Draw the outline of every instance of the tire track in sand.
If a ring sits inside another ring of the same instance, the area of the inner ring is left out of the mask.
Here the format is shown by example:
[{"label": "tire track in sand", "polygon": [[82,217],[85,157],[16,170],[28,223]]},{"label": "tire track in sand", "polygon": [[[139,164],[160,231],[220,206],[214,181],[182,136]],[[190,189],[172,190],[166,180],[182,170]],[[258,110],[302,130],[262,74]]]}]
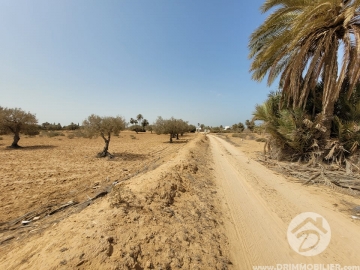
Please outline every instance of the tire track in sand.
[{"label": "tire track in sand", "polygon": [[[231,249],[231,257],[235,269],[250,269],[254,266],[261,265],[272,265],[290,263],[325,264],[330,263],[346,265],[355,265],[359,264],[360,247],[356,239],[360,239],[360,233],[359,226],[340,214],[328,208],[325,201],[313,196],[301,185],[287,181],[282,177],[275,174],[255,161],[251,160],[234,146],[220,138],[210,135],[211,150],[219,192],[223,202],[223,206],[228,215],[228,219],[225,223]],[[316,212],[325,217],[330,224],[332,232],[332,239],[330,244],[324,252],[314,257],[301,256],[291,249],[287,241],[286,233],[290,220],[302,212]]]}]

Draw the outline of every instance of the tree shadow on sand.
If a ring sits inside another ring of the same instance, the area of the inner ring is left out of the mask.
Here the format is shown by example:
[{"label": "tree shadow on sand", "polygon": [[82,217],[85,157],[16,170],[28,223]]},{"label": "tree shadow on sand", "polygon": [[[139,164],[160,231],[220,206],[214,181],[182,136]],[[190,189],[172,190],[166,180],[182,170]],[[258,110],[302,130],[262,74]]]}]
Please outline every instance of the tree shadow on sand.
[{"label": "tree shadow on sand", "polygon": [[169,144],[183,144],[184,142],[184,144],[188,142],[188,140],[180,140],[182,139],[179,140],[173,139],[173,142],[169,142],[169,141],[164,142],[164,143]]},{"label": "tree shadow on sand", "polygon": [[111,153],[113,157],[119,158],[123,160],[127,160],[131,161],[138,160],[143,160],[147,158],[147,155],[145,154],[139,154],[123,152],[121,153]]},{"label": "tree shadow on sand", "polygon": [[49,145],[34,145],[32,146],[24,146],[16,147],[8,146],[7,145],[6,150],[18,150],[22,151],[27,150],[33,150],[48,149],[52,149],[57,147],[59,146]]}]

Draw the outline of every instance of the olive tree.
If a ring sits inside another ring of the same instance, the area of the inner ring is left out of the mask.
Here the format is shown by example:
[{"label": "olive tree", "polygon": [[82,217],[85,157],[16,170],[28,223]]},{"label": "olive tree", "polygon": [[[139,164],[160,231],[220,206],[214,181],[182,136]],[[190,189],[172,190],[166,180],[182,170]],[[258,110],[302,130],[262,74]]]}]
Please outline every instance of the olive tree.
[{"label": "olive tree", "polygon": [[151,135],[154,129],[154,126],[152,125],[148,125],[146,128],[147,130],[151,132]]},{"label": "olive tree", "polygon": [[173,117],[171,117],[171,118],[165,121],[165,128],[164,133],[170,135],[170,143],[174,142],[173,141],[172,138],[174,138],[179,132],[179,124],[178,120]]},{"label": "olive tree", "polygon": [[169,119],[164,119],[160,116],[159,116],[153,126],[157,134],[169,134],[170,138],[170,143],[174,142],[173,141],[173,137],[177,137],[178,140],[178,135],[180,132],[180,134],[188,130],[187,123],[181,119],[174,119],[176,118],[172,117]]},{"label": "olive tree", "polygon": [[156,133],[156,134],[161,135],[159,134],[164,134],[165,128],[165,122],[167,121],[160,116],[158,116],[158,117],[154,123],[153,124],[153,128]]},{"label": "olive tree", "polygon": [[178,135],[180,134],[182,136],[185,134],[183,133],[189,132],[190,127],[189,126],[188,121],[185,121],[181,119],[179,119],[178,122],[177,139],[179,139]]},{"label": "olive tree", "polygon": [[[138,135],[138,132],[146,132],[146,126],[150,125],[149,124],[149,123],[147,119],[144,119],[140,122],[131,118],[133,121],[134,122],[131,122],[131,119],[130,122],[131,123],[133,123],[133,126],[131,126],[131,130],[136,132]],[[139,123],[141,124],[138,124]]]},{"label": "olive tree", "polygon": [[188,131],[192,133],[195,133],[196,131],[196,126],[191,124],[191,125],[188,126]]},{"label": "olive tree", "polygon": [[135,133],[138,134],[138,132],[142,132],[143,130],[143,128],[139,125],[134,125],[130,127],[130,130],[137,132]]},{"label": "olive tree", "polygon": [[83,121],[83,127],[88,136],[91,138],[100,136],[104,140],[105,144],[104,148],[102,152],[98,153],[98,157],[105,157],[107,156],[112,157],[112,155],[108,152],[111,135],[118,135],[120,131],[125,128],[125,119],[119,116],[115,117],[102,117],[92,114],[87,119]]},{"label": "olive tree", "polygon": [[14,134],[13,142],[10,147],[17,148],[21,147],[18,144],[20,137],[20,132],[25,132],[32,129],[36,128],[37,120],[35,115],[30,113],[31,112],[26,112],[19,108],[6,108],[0,107],[0,129]]}]

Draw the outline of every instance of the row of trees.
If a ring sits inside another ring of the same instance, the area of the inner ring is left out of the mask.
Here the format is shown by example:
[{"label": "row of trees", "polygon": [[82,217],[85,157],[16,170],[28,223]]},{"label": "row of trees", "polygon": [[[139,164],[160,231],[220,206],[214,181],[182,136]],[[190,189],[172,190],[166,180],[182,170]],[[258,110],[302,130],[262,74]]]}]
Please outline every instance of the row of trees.
[{"label": "row of trees", "polygon": [[[81,126],[72,122],[71,123],[71,124],[67,126],[62,126],[59,122],[58,124],[46,122],[39,125],[38,124],[34,122],[34,124],[23,126],[21,130],[27,135],[38,135],[40,130],[50,131],[69,130],[75,130],[80,128]],[[28,114],[29,118],[29,114],[33,115],[33,119],[35,117],[36,120],[36,116],[30,113],[21,112],[22,110],[18,108],[12,109],[6,108],[2,108],[4,117],[2,120],[7,122],[8,124],[13,122],[20,121],[24,121],[24,119],[18,119],[19,115],[24,114]],[[2,134],[13,133],[9,127],[5,128],[4,124],[2,129],[0,129],[0,134]]]},{"label": "row of trees", "polygon": [[234,132],[242,132],[246,129],[245,128],[244,124],[240,122],[241,123],[235,124],[234,123],[231,127],[231,130]]},{"label": "row of trees", "polygon": [[48,130],[52,131],[57,130],[75,130],[80,128],[80,125],[72,122],[67,126],[61,126],[61,124],[60,123],[56,124],[54,123],[52,124],[48,122],[44,122],[46,123],[42,123],[40,127],[39,125],[39,129],[44,130]]},{"label": "row of trees", "polygon": [[243,132],[245,129],[245,125],[246,125],[246,127],[249,131],[253,132],[256,126],[254,122],[255,121],[246,120],[244,125],[242,122],[236,123],[238,124],[233,124],[231,127],[231,131],[236,132]]},{"label": "row of trees", "polygon": [[196,130],[196,127],[192,125],[189,125],[188,122],[181,119],[174,119],[176,118],[172,117],[169,119],[163,119],[160,115],[155,122],[153,126],[154,129],[157,134],[169,134],[170,138],[170,143],[174,142],[173,141],[173,138],[179,139],[179,135],[183,136],[184,133],[194,131]]},{"label": "row of trees", "polygon": [[[83,123],[84,132],[91,138],[100,136],[104,141],[105,145],[102,152],[98,153],[98,157],[103,157],[110,156],[112,155],[108,152],[111,136],[113,135],[117,136],[121,130],[125,129],[126,123],[125,119],[119,116],[115,117],[102,117],[95,115],[90,115]],[[172,143],[175,136],[179,140],[179,134],[182,135],[186,132],[189,132],[190,125],[186,122],[181,119],[170,118],[166,120],[159,116],[153,126],[157,134],[170,134],[170,143]],[[138,121],[142,121],[143,124],[146,119],[142,119],[142,115],[138,115]],[[142,127],[145,129],[146,124]]]},{"label": "row of trees", "polygon": [[[125,129],[126,125],[126,122],[124,118],[120,116],[112,117],[102,117],[92,114],[82,123],[82,128],[87,137],[91,138],[100,136],[104,141],[105,145],[102,152],[97,155],[100,157],[112,156],[108,151],[111,137],[119,135],[120,131]],[[11,132],[15,136],[11,147],[17,148],[20,147],[18,143],[20,139],[20,132],[25,133],[38,128],[36,116],[30,112],[26,112],[18,108],[13,109],[0,107],[0,132],[5,133]],[[181,119],[170,118],[166,120],[159,116],[155,123],[151,127],[151,132],[154,128],[157,134],[170,134],[170,142],[173,142],[173,137],[179,139],[179,133],[181,136],[186,132],[195,131],[195,126],[189,124]],[[47,130],[53,130],[56,128],[61,128],[61,125],[57,125],[48,123],[43,123],[40,128]],[[145,131],[145,127],[148,126],[148,121],[139,114],[136,120],[141,121],[143,131]],[[74,129],[80,128],[80,126],[72,123],[70,126],[74,125]],[[131,118],[130,123],[133,122]]]},{"label": "row of trees", "polygon": [[[235,132],[237,133],[242,132],[245,130],[245,126],[246,124],[246,128],[253,133],[256,126],[254,122],[255,121],[246,120],[245,123],[245,125],[241,122],[233,124],[227,131],[228,132]],[[222,126],[222,125],[215,127],[206,126],[202,124],[200,126],[202,130],[208,130],[211,132],[215,133],[219,133],[224,132],[226,127]]]}]

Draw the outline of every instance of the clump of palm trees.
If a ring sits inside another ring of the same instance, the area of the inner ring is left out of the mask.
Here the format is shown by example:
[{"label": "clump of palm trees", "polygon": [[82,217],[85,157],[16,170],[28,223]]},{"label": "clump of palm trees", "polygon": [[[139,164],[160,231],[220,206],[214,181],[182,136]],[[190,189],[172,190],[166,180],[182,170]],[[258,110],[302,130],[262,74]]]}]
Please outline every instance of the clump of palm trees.
[{"label": "clump of palm trees", "polygon": [[[140,132],[144,132],[146,131],[145,128],[150,125],[149,124],[148,120],[144,118],[142,114],[138,114],[136,118],[136,119],[131,118],[130,120],[130,124],[132,124],[131,130],[135,131],[136,133]],[[152,128],[150,128],[151,130],[152,133]]]},{"label": "clump of palm trees", "polygon": [[[341,164],[345,161],[345,157],[353,154],[357,152],[360,140],[360,89],[353,92],[350,101],[341,95],[335,105],[330,137],[325,144],[321,144],[324,132],[324,127],[322,124],[322,116],[320,110],[319,100],[311,97],[308,102],[306,108],[281,108],[280,104],[282,96],[281,92],[271,93],[265,103],[261,105],[257,105],[254,114],[254,120],[261,120],[264,131],[270,135],[265,146],[265,151],[270,157],[278,159],[295,160],[307,160],[315,158],[319,161],[323,159],[330,160],[334,160]],[[321,88],[321,84],[317,87]]]},{"label": "clump of palm trees", "polygon": [[267,131],[271,134],[267,150],[275,151],[277,156],[297,158],[307,156],[315,153],[320,158],[341,160],[345,155],[355,152],[360,141],[359,127],[360,97],[359,79],[360,75],[360,0],[334,0],[330,1],[318,0],[309,1],[285,0],[267,0],[261,8],[262,12],[275,10],[251,36],[249,45],[252,62],[250,70],[254,79],[259,81],[267,77],[269,86],[279,77],[279,92],[271,94],[266,102],[256,108],[255,119],[263,120]]}]

